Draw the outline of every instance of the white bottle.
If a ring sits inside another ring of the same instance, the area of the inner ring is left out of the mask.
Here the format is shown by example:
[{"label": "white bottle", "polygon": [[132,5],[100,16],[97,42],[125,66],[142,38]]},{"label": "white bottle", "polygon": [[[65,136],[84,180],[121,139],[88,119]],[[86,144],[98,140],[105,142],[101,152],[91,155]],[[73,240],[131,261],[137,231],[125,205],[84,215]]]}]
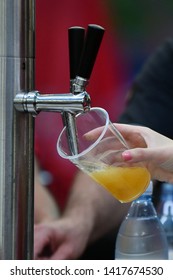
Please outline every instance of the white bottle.
[{"label": "white bottle", "polygon": [[138,260],[168,259],[168,247],[166,235],[163,226],[160,221],[158,217],[155,209],[151,199],[153,186],[151,181],[149,186],[145,193],[139,198],[132,202],[127,215],[121,225],[117,237],[116,242],[115,255],[115,259]]}]

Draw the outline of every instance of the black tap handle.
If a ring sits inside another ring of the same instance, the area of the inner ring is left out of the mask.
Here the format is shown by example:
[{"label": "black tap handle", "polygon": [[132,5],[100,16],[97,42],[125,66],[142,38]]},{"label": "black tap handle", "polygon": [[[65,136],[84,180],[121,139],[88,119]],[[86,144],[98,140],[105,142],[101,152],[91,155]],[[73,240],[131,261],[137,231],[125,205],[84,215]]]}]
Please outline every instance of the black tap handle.
[{"label": "black tap handle", "polygon": [[89,79],[95,62],[98,52],[103,36],[105,30],[104,29],[104,28],[98,25],[93,24],[89,24],[88,27],[83,50],[79,68],[79,70],[77,73],[77,75],[83,78],[88,79]]},{"label": "black tap handle", "polygon": [[68,29],[69,48],[70,72],[70,79],[75,79],[77,72],[79,68],[79,65],[83,48],[84,44],[85,29],[81,27],[77,26],[75,26]]}]

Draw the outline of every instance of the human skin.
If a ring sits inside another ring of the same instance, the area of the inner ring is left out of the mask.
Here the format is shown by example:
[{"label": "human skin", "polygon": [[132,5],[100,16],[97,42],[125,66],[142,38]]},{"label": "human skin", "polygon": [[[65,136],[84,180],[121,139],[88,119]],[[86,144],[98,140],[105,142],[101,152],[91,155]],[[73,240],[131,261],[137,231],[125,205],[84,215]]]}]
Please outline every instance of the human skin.
[{"label": "human skin", "polygon": [[130,204],[122,204],[113,197],[107,191],[97,184],[87,175],[80,171],[79,172],[74,181],[67,205],[64,212],[60,218],[55,221],[35,225],[34,234],[34,259],[78,259],[85,250],[87,246],[108,232],[116,232],[116,230],[120,224],[128,209]]},{"label": "human skin", "polygon": [[[122,159],[129,163],[143,163],[143,165],[147,167],[151,175],[151,178],[160,181],[165,181],[173,183],[173,140],[160,134],[153,130],[147,127],[142,126],[130,125],[115,123],[115,126],[124,138],[127,144],[130,149],[125,150],[122,154]],[[101,128],[98,128],[86,134],[85,137],[89,140],[87,141],[97,138],[100,133]]]}]

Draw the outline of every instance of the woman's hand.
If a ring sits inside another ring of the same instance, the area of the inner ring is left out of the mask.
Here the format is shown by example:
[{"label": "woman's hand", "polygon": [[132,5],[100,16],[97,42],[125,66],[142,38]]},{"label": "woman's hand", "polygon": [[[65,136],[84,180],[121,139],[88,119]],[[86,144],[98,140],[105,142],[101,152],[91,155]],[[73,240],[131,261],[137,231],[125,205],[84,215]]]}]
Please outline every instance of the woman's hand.
[{"label": "woman's hand", "polygon": [[166,137],[146,127],[129,125],[119,124],[115,124],[116,127],[123,136],[129,145],[132,149],[125,150],[122,154],[123,160],[132,163],[136,163],[141,162],[147,167],[151,174],[152,179],[156,179],[160,181],[165,181],[173,183],[173,140]]}]

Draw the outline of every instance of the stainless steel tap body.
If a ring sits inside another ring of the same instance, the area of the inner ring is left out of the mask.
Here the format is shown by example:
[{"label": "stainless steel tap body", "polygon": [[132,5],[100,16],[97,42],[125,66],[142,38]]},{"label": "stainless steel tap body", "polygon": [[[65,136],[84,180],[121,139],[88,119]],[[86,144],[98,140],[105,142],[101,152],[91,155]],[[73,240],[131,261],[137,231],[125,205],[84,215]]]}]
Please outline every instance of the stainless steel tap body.
[{"label": "stainless steel tap body", "polygon": [[89,111],[91,102],[89,94],[84,90],[88,82],[87,80],[81,77],[77,76],[76,79],[70,81],[70,88],[73,93],[63,94],[41,94],[37,91],[25,92],[20,92],[15,96],[14,101],[14,105],[17,110],[21,112],[26,112],[30,113],[35,117],[40,111],[55,112],[60,112],[62,115],[63,122],[66,127],[66,131],[69,147],[72,154],[76,154],[78,151],[78,143],[76,127],[75,120],[75,115],[81,112]]},{"label": "stainless steel tap body", "polygon": [[0,0],[0,94],[0,259],[32,259],[33,241],[33,134],[34,120],[30,114],[22,114],[13,108],[13,100],[17,92],[27,92],[34,89],[34,36],[35,28],[34,24],[35,8],[35,0]]},{"label": "stainless steel tap body", "polygon": [[37,115],[40,111],[55,112],[61,112],[59,113],[68,112],[74,114],[76,114],[82,111],[84,111],[89,110],[90,106],[90,97],[88,93],[84,91],[77,94],[67,93],[69,94],[41,94],[37,91],[31,91],[33,92],[24,93],[22,92],[17,94],[15,98],[14,99],[14,105],[17,110],[23,112],[28,112],[32,114],[33,116]]}]

